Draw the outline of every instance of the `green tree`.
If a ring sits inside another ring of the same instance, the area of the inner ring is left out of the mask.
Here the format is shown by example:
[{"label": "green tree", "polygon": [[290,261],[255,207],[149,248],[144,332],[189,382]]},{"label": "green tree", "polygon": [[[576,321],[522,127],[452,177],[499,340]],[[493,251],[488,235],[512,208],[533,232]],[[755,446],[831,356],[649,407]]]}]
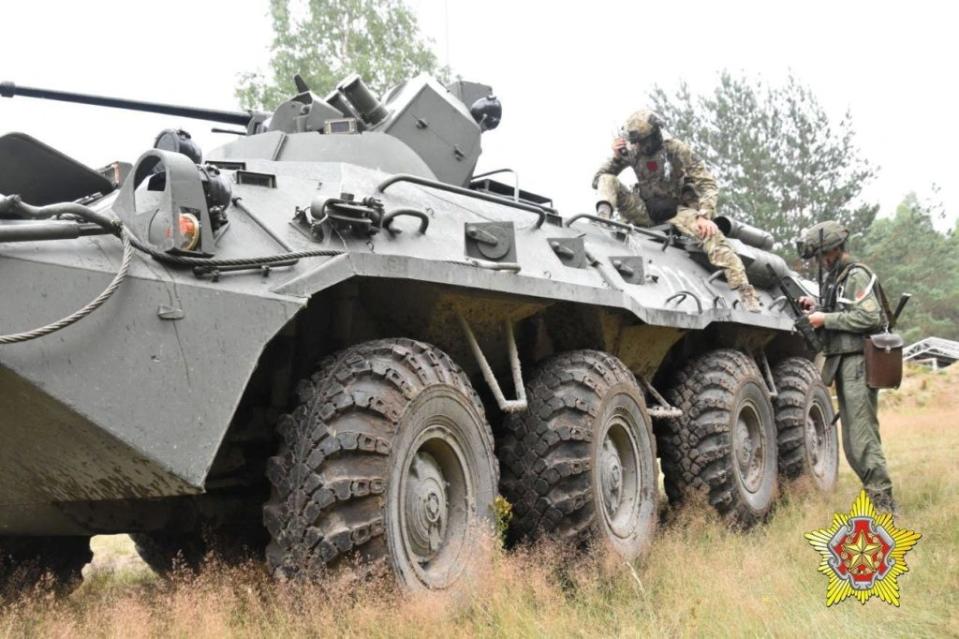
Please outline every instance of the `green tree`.
[{"label": "green tree", "polygon": [[864,185],[875,176],[876,169],[861,154],[856,145],[851,116],[848,112],[836,125],[832,122],[811,91],[790,75],[782,86],[767,86],[757,81],[722,72],[717,87],[709,94],[693,95],[684,82],[672,96],[659,86],[649,94],[654,108],[666,118],[668,131],[689,144],[714,170],[720,185],[720,212],[771,231],[784,255],[790,254],[793,240],[808,226],[826,219],[839,219],[855,236],[870,227],[879,205],[863,203],[860,196]]},{"label": "green tree", "polygon": [[874,269],[880,278],[891,305],[895,305],[902,292],[912,293],[913,297],[903,314],[898,328],[908,343],[929,336],[959,339],[959,234],[955,231],[945,234],[938,232],[933,225],[939,206],[922,201],[914,194],[908,194],[897,208],[895,215],[891,218],[876,220],[863,239],[860,256],[864,262]]},{"label": "green tree", "polygon": [[270,71],[266,76],[256,73],[242,73],[236,95],[243,107],[269,110],[296,93],[293,76],[300,73],[312,90],[322,95],[332,90],[337,82],[352,72],[358,73],[375,93],[380,93],[393,85],[420,72],[437,73],[437,60],[428,42],[421,37],[416,17],[401,0],[309,0],[304,3],[293,3],[289,0],[270,0],[270,11],[274,35],[271,47]]}]

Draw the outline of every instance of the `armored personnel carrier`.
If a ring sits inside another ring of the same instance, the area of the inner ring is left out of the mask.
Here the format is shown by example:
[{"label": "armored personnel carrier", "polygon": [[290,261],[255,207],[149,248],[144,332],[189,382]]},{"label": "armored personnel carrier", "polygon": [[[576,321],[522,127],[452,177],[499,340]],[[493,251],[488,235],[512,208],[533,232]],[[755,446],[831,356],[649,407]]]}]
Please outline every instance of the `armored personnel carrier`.
[{"label": "armored personnel carrier", "polygon": [[660,467],[671,504],[697,491],[734,527],[753,526],[770,512],[780,478],[807,473],[825,491],[836,481],[837,443],[832,407],[787,302],[812,288],[772,252],[768,234],[728,219],[719,220],[760,292],[764,311],[748,314],[699,249],[666,227],[645,229],[583,213],[562,215],[549,198],[520,188],[507,170],[475,174],[483,134],[498,125],[502,107],[486,85],[417,77],[376,98],[355,75],[322,98],[298,80],[298,93],[270,114],[195,109],[0,84],[0,95],[51,99],[193,117],[243,127],[230,142],[204,155],[185,131],[165,130],[135,162],[91,169],[22,132],[0,138],[0,582],[52,572],[72,584],[89,558],[91,535],[130,532],[146,562],[163,573],[177,557],[193,566],[210,550],[228,558],[258,552],[275,576],[321,578],[329,569],[386,567],[409,590],[451,587],[484,560],[497,494],[510,501],[509,544],[546,537],[638,558],[649,546],[657,523]]}]

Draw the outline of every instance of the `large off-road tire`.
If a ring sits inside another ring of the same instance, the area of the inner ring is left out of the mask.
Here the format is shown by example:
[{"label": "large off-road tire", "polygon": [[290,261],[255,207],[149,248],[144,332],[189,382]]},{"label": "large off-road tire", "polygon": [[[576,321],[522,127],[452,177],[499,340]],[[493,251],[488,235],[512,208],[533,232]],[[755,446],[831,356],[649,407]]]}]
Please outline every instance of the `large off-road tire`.
[{"label": "large off-road tire", "polygon": [[632,373],[616,357],[597,351],[583,350],[560,354],[544,361],[527,384],[528,411],[509,416],[498,450],[503,476],[500,489],[513,506],[509,534],[513,541],[534,540],[544,535],[578,545],[593,543],[605,546],[629,559],[640,556],[647,550],[657,522],[658,472],[651,424],[642,394]]},{"label": "large off-road tire", "polygon": [[266,544],[265,531],[256,530],[242,531],[227,528],[177,533],[161,532],[149,532],[133,533],[129,536],[134,542],[138,554],[149,567],[161,577],[169,576],[176,568],[186,568],[193,571],[199,571],[208,557],[212,557],[223,564],[233,566],[261,557]]},{"label": "large off-road tire", "polygon": [[267,564],[276,576],[318,578],[328,569],[349,567],[363,573],[384,565],[391,569],[401,585],[411,590],[448,588],[485,558],[489,548],[483,534],[492,531],[498,471],[491,432],[481,404],[467,377],[445,353],[427,344],[407,339],[388,339],[359,344],[327,359],[313,376],[298,386],[299,406],[278,424],[282,440],[280,454],[270,460],[267,472],[274,491],[264,510],[264,522],[272,538],[267,550]]},{"label": "large off-road tire", "polygon": [[834,420],[834,411],[828,390],[821,380],[820,372],[811,361],[800,357],[792,357],[779,362],[772,371],[778,395],[774,403],[778,437],[778,459],[780,475],[792,479],[807,474],[819,490],[830,492],[835,488],[838,474],[839,452],[837,429]]},{"label": "large off-road tire", "polygon": [[676,375],[667,392],[668,401],[683,411],[682,417],[663,421],[657,425],[657,435],[668,499],[673,503],[680,503],[691,491],[705,494],[709,502],[734,527],[746,528],[763,520],[771,510],[777,486],[777,469],[776,426],[767,388],[755,362],[737,350],[723,349],[710,352],[687,363]]},{"label": "large off-road tire", "polygon": [[28,591],[50,576],[54,579],[49,585],[59,594],[67,594],[82,584],[82,569],[92,558],[89,536],[45,536],[41,537],[0,537],[0,601]]}]

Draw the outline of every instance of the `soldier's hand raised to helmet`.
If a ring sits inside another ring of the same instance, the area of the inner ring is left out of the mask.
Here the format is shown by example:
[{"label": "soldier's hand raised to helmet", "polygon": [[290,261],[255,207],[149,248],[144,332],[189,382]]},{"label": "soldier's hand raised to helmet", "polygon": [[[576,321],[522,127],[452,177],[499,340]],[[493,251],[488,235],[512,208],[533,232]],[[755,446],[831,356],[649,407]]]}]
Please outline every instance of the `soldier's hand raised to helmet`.
[{"label": "soldier's hand raised to helmet", "polygon": [[700,217],[695,220],[694,226],[699,237],[704,240],[716,234],[719,230],[716,224],[710,220],[703,217]]},{"label": "soldier's hand raised to helmet", "polygon": [[611,149],[612,148],[614,155],[620,155],[626,153],[626,141],[623,137],[618,137],[613,140]]}]

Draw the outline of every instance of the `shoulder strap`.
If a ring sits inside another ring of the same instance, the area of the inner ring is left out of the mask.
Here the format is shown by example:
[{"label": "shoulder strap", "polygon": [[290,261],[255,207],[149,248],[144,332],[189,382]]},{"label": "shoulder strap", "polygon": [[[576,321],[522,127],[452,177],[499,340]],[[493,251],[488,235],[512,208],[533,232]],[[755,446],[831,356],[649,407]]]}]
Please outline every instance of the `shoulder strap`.
[{"label": "shoulder strap", "polygon": [[847,276],[849,271],[855,267],[859,267],[865,270],[871,277],[875,278],[874,286],[877,292],[880,302],[884,317],[883,327],[886,332],[891,331],[893,327],[892,322],[893,317],[891,308],[880,282],[871,269],[862,263],[854,262],[848,266],[841,275],[843,277]]},{"label": "shoulder strap", "polygon": [[887,298],[880,283],[877,278],[875,285],[881,304],[885,320],[884,321],[884,328],[887,333],[894,328],[892,311]]},{"label": "shoulder strap", "polygon": [[838,304],[840,296],[839,292],[850,272],[860,264],[853,262],[846,265],[832,281],[831,288],[829,294],[832,304]]},{"label": "shoulder strap", "polygon": [[835,281],[837,287],[843,283],[853,269],[857,267],[862,267],[869,271],[869,269],[863,265],[857,262],[851,262],[845,266],[836,278]]}]

